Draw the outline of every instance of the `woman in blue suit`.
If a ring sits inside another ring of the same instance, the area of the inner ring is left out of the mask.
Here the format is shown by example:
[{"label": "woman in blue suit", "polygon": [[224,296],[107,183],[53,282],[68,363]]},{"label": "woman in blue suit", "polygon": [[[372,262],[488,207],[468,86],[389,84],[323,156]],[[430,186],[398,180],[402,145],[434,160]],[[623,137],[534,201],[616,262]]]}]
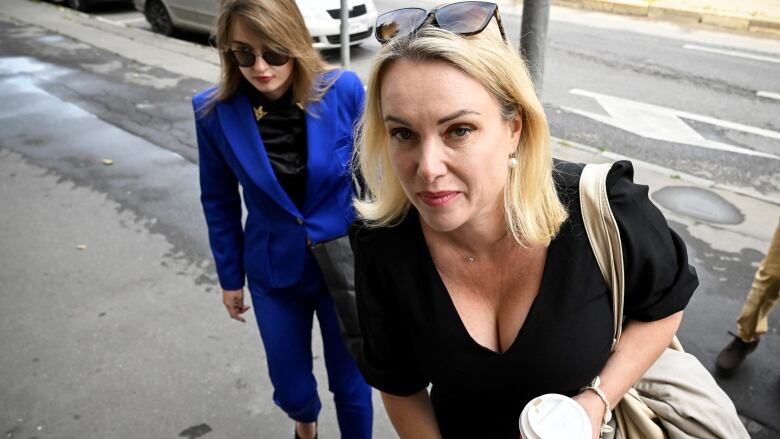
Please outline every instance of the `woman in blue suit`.
[{"label": "woman in blue suit", "polygon": [[[353,127],[363,107],[364,88],[353,72],[331,70],[311,46],[311,38],[294,0],[223,0],[214,37],[221,56],[222,72],[220,84],[193,97],[198,145],[202,202],[225,307],[232,318],[244,322],[242,314],[248,310],[243,293],[246,278],[265,350],[276,404],[295,421],[295,438],[316,438],[316,420],[321,406],[312,369],[311,335],[314,312],[318,319],[322,334],[329,387],[334,396],[342,438],[367,438],[371,436],[372,412],[370,391],[341,340],[333,303],[309,246],[344,235],[353,218],[351,181],[348,163],[352,151]],[[248,215],[243,228],[240,187]]]}]

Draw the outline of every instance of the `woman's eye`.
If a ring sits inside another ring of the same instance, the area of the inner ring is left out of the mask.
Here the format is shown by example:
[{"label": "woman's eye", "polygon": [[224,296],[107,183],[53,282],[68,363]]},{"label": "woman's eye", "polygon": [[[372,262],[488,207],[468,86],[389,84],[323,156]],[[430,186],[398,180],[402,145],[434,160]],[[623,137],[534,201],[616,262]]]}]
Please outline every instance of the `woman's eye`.
[{"label": "woman's eye", "polygon": [[390,130],[390,136],[398,140],[404,141],[412,139],[414,136],[413,132],[407,128],[395,128]]},{"label": "woman's eye", "polygon": [[449,130],[448,137],[459,139],[465,137],[470,134],[474,130],[470,127],[466,126],[456,126]]}]

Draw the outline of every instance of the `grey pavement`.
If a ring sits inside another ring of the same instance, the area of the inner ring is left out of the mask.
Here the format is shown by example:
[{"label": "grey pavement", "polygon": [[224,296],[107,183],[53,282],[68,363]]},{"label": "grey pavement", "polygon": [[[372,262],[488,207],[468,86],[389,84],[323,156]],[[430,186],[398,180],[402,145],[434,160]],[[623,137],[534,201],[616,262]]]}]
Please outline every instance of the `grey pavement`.
[{"label": "grey pavement", "polygon": [[737,2],[730,0],[553,0],[553,4],[565,6],[654,19],[683,22],[696,25],[701,25],[729,30],[756,32],[775,37],[780,36],[780,3],[775,0],[744,0]]},{"label": "grey pavement", "polygon": [[[205,241],[205,229],[198,201],[197,167],[182,157],[151,144],[49,94],[29,82],[0,80],[0,91],[9,104],[0,114],[0,206],[0,277],[3,281],[3,293],[0,297],[0,392],[0,423],[7,438],[124,438],[207,437],[224,438],[247,437],[275,438],[288,436],[293,424],[269,401],[272,390],[265,371],[264,355],[254,323],[241,324],[231,321],[222,307]],[[321,386],[324,409],[320,425],[321,437],[336,437],[335,414],[326,386]],[[320,340],[314,337],[315,373],[319,383],[327,383]],[[171,235],[173,223],[193,232],[192,237]],[[34,132],[41,135],[32,150],[24,135]],[[379,431],[388,431],[380,413],[377,420]],[[69,133],[61,137],[47,137],[55,133]]]},{"label": "grey pavement", "polygon": [[0,222],[0,277],[3,281],[3,293],[0,297],[1,400],[0,421],[5,438],[148,438],[179,437],[183,431],[211,431],[210,437],[281,437],[284,424],[258,393],[268,388],[256,335],[248,328],[230,324],[218,310],[219,300],[213,288],[197,280],[205,274],[203,268],[179,257],[164,235],[149,232],[154,219],[139,217],[101,193],[67,179],[53,171],[29,163],[21,155],[4,148],[0,150]]},{"label": "grey pavement", "polygon": [[[98,21],[82,14],[24,0],[5,0],[0,7],[0,24],[9,25],[19,44],[48,43],[54,52],[64,46],[81,47],[76,67],[135,85],[127,93],[151,89],[148,107],[137,108],[134,122],[121,122],[120,104],[105,100],[98,106],[71,104],[90,87],[73,83],[76,76],[59,66],[22,56],[0,59],[0,95],[5,99],[0,114],[0,276],[3,282],[0,314],[0,429],[13,438],[288,437],[292,425],[271,402],[262,351],[253,322],[243,325],[228,320],[220,304],[197,196],[197,173],[190,135],[182,128],[165,150],[145,139],[142,127],[149,117],[164,112],[168,89],[197,89],[215,78],[216,54],[208,48]],[[687,243],[703,283],[688,309],[680,334],[683,344],[710,368],[715,355],[725,343],[757,262],[761,259],[780,215],[780,206],[774,198],[741,192],[721,183],[635,160],[636,180],[650,186],[652,196]],[[743,415],[754,438],[780,438],[780,372],[776,367],[780,352],[778,312],[769,321],[773,328],[736,380],[720,381]],[[696,213],[672,202],[704,190],[726,217],[734,208],[739,220],[734,225],[696,218]],[[555,157],[576,161],[599,162],[622,158],[611,152],[556,139]],[[332,401],[326,387],[320,385],[324,406],[320,427],[321,437],[337,437]],[[375,433],[378,438],[394,436],[376,395]],[[121,56],[108,63],[96,64],[86,57],[98,48]],[[315,371],[319,383],[326,383],[319,339],[315,337]],[[362,58],[354,67],[364,78],[369,61]],[[189,111],[186,102],[172,102],[174,111]],[[774,385],[754,386],[767,380]]]}]

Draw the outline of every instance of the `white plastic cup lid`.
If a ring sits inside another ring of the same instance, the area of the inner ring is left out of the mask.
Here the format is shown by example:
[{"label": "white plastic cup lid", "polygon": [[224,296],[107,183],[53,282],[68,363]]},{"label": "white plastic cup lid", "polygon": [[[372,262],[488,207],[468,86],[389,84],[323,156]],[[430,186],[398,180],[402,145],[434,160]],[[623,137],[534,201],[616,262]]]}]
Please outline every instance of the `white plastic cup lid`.
[{"label": "white plastic cup lid", "polygon": [[588,415],[582,407],[574,400],[566,396],[558,394],[546,394],[533,399],[525,406],[520,418],[520,429],[524,439],[590,439],[592,428]]}]

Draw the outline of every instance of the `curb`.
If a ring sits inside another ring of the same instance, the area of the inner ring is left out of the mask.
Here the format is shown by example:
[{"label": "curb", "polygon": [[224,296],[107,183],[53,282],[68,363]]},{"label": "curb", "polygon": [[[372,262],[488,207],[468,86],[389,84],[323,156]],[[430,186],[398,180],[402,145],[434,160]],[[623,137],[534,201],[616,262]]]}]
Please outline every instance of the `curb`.
[{"label": "curb", "polygon": [[585,9],[618,14],[638,16],[648,16],[648,6],[644,4],[622,1],[598,0],[582,0],[582,8]]},{"label": "curb", "polygon": [[[198,79],[210,83],[215,83],[219,77],[219,57],[214,49],[181,40],[168,38],[154,33],[140,31],[83,13],[59,6],[22,0],[0,0],[11,7],[0,11],[0,16],[18,22],[40,27],[88,44],[143,64],[157,66],[179,76]],[[85,28],[99,34],[85,40],[84,34]],[[148,51],[149,46],[156,47],[158,51]]]},{"label": "curb", "polygon": [[617,0],[552,0],[552,5],[617,14],[644,17],[688,23],[698,23],[730,30],[764,33],[780,37],[780,19],[770,18],[754,18],[747,15],[723,13],[689,8],[650,5],[643,1]]},{"label": "curb", "polygon": [[778,34],[780,34],[780,20],[759,18],[754,18],[750,20],[749,29],[758,31],[763,32],[768,32]]}]

